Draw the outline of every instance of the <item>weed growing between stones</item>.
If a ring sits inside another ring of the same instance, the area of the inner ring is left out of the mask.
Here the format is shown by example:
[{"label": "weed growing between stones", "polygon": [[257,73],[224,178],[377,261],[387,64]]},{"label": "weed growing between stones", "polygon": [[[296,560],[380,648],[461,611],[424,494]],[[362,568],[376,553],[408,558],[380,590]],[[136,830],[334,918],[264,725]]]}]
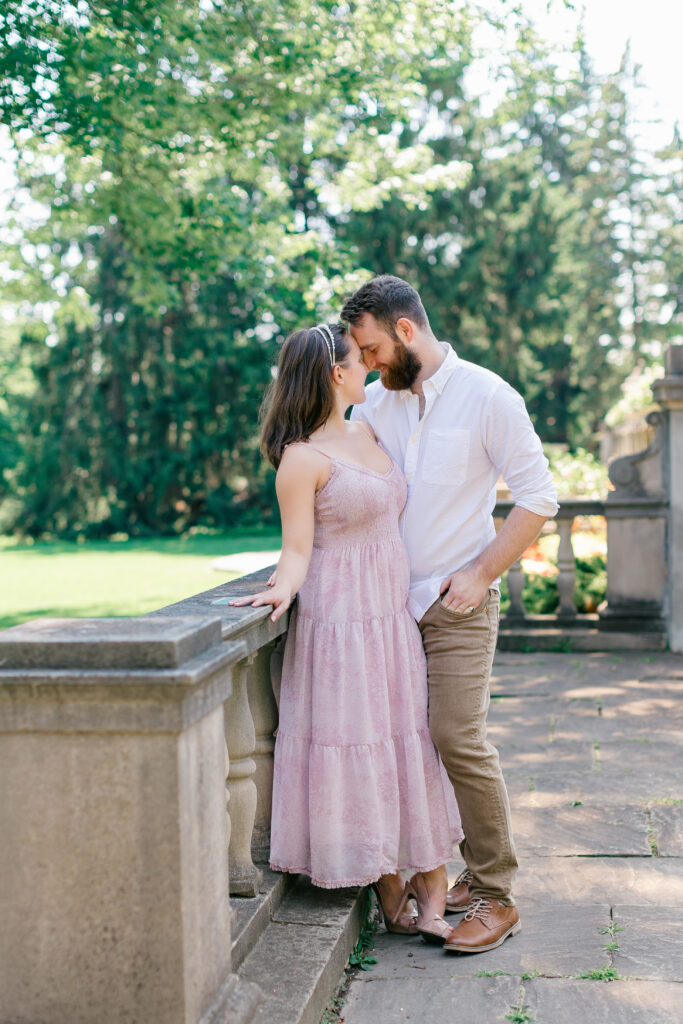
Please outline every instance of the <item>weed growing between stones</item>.
[{"label": "weed growing between stones", "polygon": [[513,1024],[534,1024],[535,1018],[532,1014],[528,1006],[524,1004],[525,989],[523,984],[520,984],[517,1003],[514,1007],[510,1007],[509,1011],[505,1018]]},{"label": "weed growing between stones", "polygon": [[619,943],[616,935],[625,929],[613,919],[613,910],[610,906],[610,921],[608,925],[600,930],[600,934],[609,936],[610,940],[605,944],[604,948],[609,957],[610,963],[590,970],[581,972],[573,976],[578,979],[584,979],[606,981],[620,980],[622,978],[613,962],[613,954],[619,950]]},{"label": "weed growing between stones", "polygon": [[650,807],[647,805],[645,811],[648,826],[647,830],[648,840],[652,856],[657,857],[659,856],[659,851],[657,835],[652,822]]},{"label": "weed growing between stones", "polygon": [[369,887],[365,893],[363,907],[361,913],[361,927],[358,940],[349,958],[349,967],[364,970],[371,970],[377,962],[377,958],[370,955],[370,950],[374,949],[374,937],[375,924],[371,919],[371,913],[372,901]]},{"label": "weed growing between stones", "polygon": [[581,972],[573,977],[577,979],[583,979],[607,981],[620,980],[621,976],[616,967],[609,965]]},{"label": "weed growing between stones", "polygon": [[342,1010],[346,1002],[349,986],[359,970],[371,970],[378,960],[369,954],[369,950],[374,949],[374,941],[373,937],[377,922],[372,913],[372,903],[371,890],[367,888],[363,897],[363,904],[361,910],[361,923],[359,937],[350,956],[348,965],[345,969],[345,976],[330,1000],[321,1019],[320,1024],[339,1024],[343,1021]]},{"label": "weed growing between stones", "polygon": [[606,943],[604,947],[605,951],[611,954],[619,950],[619,943],[616,938],[617,933],[624,930],[623,926],[620,926],[616,921],[612,920],[609,925],[601,930],[601,934],[605,934],[611,937],[610,941]]}]

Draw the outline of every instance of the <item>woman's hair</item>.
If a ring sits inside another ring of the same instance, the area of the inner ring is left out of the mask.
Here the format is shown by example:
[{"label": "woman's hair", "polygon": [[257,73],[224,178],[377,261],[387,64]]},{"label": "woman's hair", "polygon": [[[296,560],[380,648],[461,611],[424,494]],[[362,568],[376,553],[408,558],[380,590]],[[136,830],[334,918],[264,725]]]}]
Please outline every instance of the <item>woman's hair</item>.
[{"label": "woman's hair", "polygon": [[261,450],[275,468],[279,466],[284,449],[288,444],[305,440],[328,419],[334,408],[334,396],[332,378],[333,365],[344,363],[351,352],[350,340],[340,323],[327,325],[334,341],[334,364],[332,362],[332,347],[320,328],[301,329],[292,333],[285,341],[281,349],[276,377],[266,392],[261,411],[262,424],[261,437]]}]

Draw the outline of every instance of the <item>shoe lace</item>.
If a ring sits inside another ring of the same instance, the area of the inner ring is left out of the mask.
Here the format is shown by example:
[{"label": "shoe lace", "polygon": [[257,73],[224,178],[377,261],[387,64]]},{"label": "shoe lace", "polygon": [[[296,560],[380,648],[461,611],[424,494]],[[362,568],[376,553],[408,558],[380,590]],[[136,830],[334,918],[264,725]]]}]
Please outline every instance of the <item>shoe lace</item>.
[{"label": "shoe lace", "polygon": [[468,869],[464,869],[461,873],[457,878],[453,884],[453,889],[463,883],[469,885],[473,878],[472,872]]},{"label": "shoe lace", "polygon": [[476,918],[484,921],[492,909],[491,900],[484,898],[474,898],[469,904],[464,916],[464,920],[470,921]]}]

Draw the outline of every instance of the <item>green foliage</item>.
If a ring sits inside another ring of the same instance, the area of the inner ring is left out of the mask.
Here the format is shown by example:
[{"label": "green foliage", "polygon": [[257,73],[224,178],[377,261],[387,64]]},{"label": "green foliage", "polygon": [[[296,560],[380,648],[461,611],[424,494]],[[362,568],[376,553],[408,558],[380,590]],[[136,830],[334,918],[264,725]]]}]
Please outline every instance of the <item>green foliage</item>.
[{"label": "green foliage", "polygon": [[[574,599],[576,608],[579,613],[594,612],[606,597],[606,559],[601,555],[575,559],[576,568],[575,572],[576,584]],[[522,598],[527,613],[534,615],[552,614],[557,610],[559,599],[556,577],[532,573],[526,575]],[[503,579],[501,586],[501,608],[504,613],[509,605],[506,583]]]},{"label": "green foliage", "polygon": [[534,1024],[536,1020],[528,1006],[524,1005],[521,997],[518,1005],[510,1008],[509,1012],[506,1014],[505,1019],[515,1024]]},{"label": "green foliage", "polygon": [[616,968],[612,966],[604,966],[581,972],[573,977],[580,979],[608,981],[620,980],[621,976]]},{"label": "green foliage", "polygon": [[546,453],[559,498],[580,497],[604,500],[608,486],[608,468],[591,452],[580,446],[572,451],[552,449]]},{"label": "green foliage", "polygon": [[349,967],[367,971],[372,970],[377,961],[376,957],[372,956],[370,951],[374,949],[374,925],[371,919],[371,912],[372,900],[370,888],[366,888],[363,898],[363,905],[361,913],[361,925],[359,937],[349,958]]},{"label": "green foliage", "polygon": [[[633,147],[626,91],[634,72],[627,65],[608,79],[594,74],[579,44],[572,58],[552,52],[508,4],[500,15],[439,0],[410,0],[382,6],[363,0],[341,6],[328,0],[266,0],[255,8],[222,0],[142,0],[110,5],[90,0],[68,6],[52,0],[6,0],[0,13],[0,110],[12,136],[19,197],[3,246],[15,323],[0,329],[0,500],[4,499],[0,525],[35,536],[180,533],[199,523],[221,528],[238,523],[276,522],[273,476],[258,454],[257,411],[282,339],[295,326],[337,313],[341,297],[371,272],[388,270],[409,277],[421,290],[437,336],[454,339],[460,355],[495,369],[521,390],[544,440],[591,446],[595,428],[636,359],[644,363],[681,322],[679,200],[667,181],[680,176],[680,140],[646,168]],[[484,20],[508,42],[498,70],[508,88],[494,110],[485,112],[466,85],[477,51],[476,30]],[[626,303],[633,327],[621,325]]]}]

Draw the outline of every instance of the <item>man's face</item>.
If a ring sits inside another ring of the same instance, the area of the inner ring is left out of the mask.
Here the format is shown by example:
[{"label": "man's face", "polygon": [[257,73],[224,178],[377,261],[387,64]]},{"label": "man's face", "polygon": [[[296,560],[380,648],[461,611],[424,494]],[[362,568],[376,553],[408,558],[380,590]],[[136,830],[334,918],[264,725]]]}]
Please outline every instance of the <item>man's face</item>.
[{"label": "man's face", "polygon": [[365,365],[368,371],[378,370],[384,387],[390,390],[402,390],[410,388],[418,377],[422,364],[411,348],[407,347],[398,337],[393,337],[384,325],[378,322],[372,314],[366,312],[350,329],[352,335],[362,352]]}]

